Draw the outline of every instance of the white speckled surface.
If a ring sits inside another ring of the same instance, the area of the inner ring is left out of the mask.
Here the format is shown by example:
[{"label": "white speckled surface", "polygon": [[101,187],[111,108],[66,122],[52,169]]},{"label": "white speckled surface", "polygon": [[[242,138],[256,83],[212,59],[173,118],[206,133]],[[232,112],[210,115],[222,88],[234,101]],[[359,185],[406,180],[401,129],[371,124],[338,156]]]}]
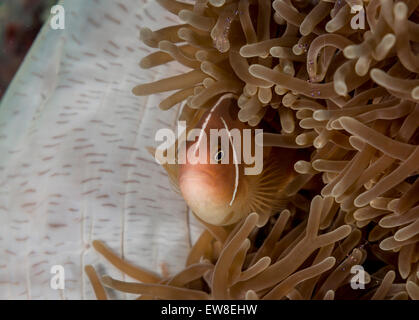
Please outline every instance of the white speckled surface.
[{"label": "white speckled surface", "polygon": [[[132,86],[183,71],[182,67],[176,64],[151,70],[141,70],[138,65],[139,60],[150,51],[138,39],[139,27],[158,28],[176,23],[176,17],[163,11],[154,1],[128,0],[63,0],[66,13],[66,30],[54,31],[46,24],[10,87],[0,106],[0,299],[94,299],[91,288],[83,271],[84,264],[93,263],[99,271],[123,279],[122,275],[104,261],[90,246],[91,240],[99,238],[130,262],[160,273],[164,263],[172,275],[183,267],[190,245],[190,236],[193,242],[200,230],[193,218],[188,229],[187,208],[182,198],[171,190],[165,173],[145,150],[145,146],[155,145],[154,134],[160,127],[174,127],[177,110],[163,112],[157,107],[160,96],[136,97],[131,94]],[[66,290],[53,290],[50,286],[50,267],[63,264],[66,274]]]}]

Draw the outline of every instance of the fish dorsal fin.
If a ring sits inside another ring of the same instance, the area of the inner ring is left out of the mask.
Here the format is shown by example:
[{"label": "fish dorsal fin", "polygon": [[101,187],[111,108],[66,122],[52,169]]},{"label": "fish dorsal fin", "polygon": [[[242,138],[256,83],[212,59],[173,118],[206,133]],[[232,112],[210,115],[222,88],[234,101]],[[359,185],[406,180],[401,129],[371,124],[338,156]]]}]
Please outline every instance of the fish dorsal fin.
[{"label": "fish dorsal fin", "polygon": [[[159,159],[158,157],[159,153],[156,153],[156,148],[150,147],[146,147],[147,150],[158,163],[164,168],[167,173],[171,184],[177,193],[180,193],[180,190],[178,182],[178,164],[172,164],[164,163],[163,159]],[[175,147],[176,144],[177,146],[177,142],[175,144],[170,147]]]},{"label": "fish dorsal fin", "polygon": [[186,127],[187,132],[192,129],[195,128],[198,123],[201,120],[202,116],[208,111],[205,109],[199,109],[201,110],[197,110],[196,112],[189,122],[188,124],[187,122],[187,129]]},{"label": "fish dorsal fin", "polygon": [[[180,193],[180,190],[178,180],[178,167],[179,167],[177,163],[173,164],[166,163],[164,158],[159,157],[161,153],[156,153],[156,148],[148,146],[146,149],[159,164],[164,168],[168,175],[171,184],[177,193]],[[189,131],[197,125],[202,116],[205,112],[205,110],[194,110],[193,114],[187,121],[186,131],[177,139],[175,141],[172,145],[167,148],[164,152],[173,152],[177,161],[178,158],[178,149],[179,143],[184,141]]]},{"label": "fish dorsal fin", "polygon": [[[187,122],[186,130],[174,143],[165,150],[165,152],[171,152],[175,155],[176,163],[178,158],[178,147],[181,142],[185,141],[187,136],[191,129],[195,128],[202,116],[207,110],[203,109],[198,110],[192,110],[195,111],[188,115],[187,119],[185,119]],[[171,184],[177,193],[180,193],[180,190],[178,180],[178,172],[179,166],[177,163],[173,164],[166,163],[164,159],[159,157],[160,153],[156,153],[156,148],[148,146],[146,149],[159,164],[164,168],[168,175]]]}]

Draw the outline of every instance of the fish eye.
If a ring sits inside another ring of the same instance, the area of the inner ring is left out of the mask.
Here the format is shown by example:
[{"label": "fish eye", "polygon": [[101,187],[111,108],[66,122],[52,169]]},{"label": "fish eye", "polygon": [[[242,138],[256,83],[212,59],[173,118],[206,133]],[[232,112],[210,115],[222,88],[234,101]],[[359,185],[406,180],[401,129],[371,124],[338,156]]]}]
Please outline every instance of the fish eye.
[{"label": "fish eye", "polygon": [[215,153],[214,157],[215,161],[219,162],[218,163],[222,160],[224,156],[224,152],[221,150],[219,150],[219,151]]}]

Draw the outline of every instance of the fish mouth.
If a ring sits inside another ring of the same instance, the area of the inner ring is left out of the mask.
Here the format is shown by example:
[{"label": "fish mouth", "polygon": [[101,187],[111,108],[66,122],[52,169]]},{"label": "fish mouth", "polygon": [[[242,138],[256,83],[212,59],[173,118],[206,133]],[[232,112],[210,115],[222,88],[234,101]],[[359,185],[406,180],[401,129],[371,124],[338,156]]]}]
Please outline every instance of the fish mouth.
[{"label": "fish mouth", "polygon": [[183,183],[184,184],[190,184],[194,182],[198,184],[203,184],[209,187],[215,186],[215,183],[213,175],[205,170],[200,169],[198,170],[193,170],[193,169],[186,172],[180,176],[179,181],[181,187]]},{"label": "fish mouth", "polygon": [[179,186],[184,199],[193,212],[204,221],[216,225],[221,225],[225,220],[225,216],[231,211],[231,207],[229,206],[230,196],[229,192],[227,193],[223,185],[223,181],[219,181],[209,172],[205,170],[191,170],[180,175]]}]

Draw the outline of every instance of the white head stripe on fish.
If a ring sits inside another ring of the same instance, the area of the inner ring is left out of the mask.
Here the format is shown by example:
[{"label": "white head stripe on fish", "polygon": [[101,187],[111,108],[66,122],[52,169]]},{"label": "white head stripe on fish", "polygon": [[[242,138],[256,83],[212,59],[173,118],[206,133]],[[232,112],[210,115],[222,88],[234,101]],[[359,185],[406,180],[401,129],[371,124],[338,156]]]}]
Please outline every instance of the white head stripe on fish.
[{"label": "white head stripe on fish", "polygon": [[219,103],[217,103],[211,110],[207,117],[206,118],[201,129],[199,137],[197,142],[195,146],[194,154],[196,155],[196,153],[200,144],[206,128],[214,110],[218,107]]},{"label": "white head stripe on fish", "polygon": [[200,145],[203,135],[203,133],[205,130],[212,115],[212,114],[215,110],[220,104],[224,99],[231,98],[233,98],[237,97],[233,94],[229,93],[222,96],[221,96],[215,104],[206,118],[204,122],[197,142],[195,146],[194,154],[196,155],[197,150],[199,145]]},{"label": "white head stripe on fish", "polygon": [[229,129],[223,117],[221,117],[221,119],[227,131],[231,145],[233,150],[233,154],[235,167],[235,185],[232,198],[229,204],[231,206],[235,199],[238,187],[239,181],[239,172],[237,156],[236,152]]}]

